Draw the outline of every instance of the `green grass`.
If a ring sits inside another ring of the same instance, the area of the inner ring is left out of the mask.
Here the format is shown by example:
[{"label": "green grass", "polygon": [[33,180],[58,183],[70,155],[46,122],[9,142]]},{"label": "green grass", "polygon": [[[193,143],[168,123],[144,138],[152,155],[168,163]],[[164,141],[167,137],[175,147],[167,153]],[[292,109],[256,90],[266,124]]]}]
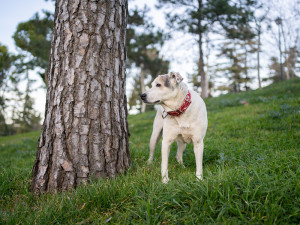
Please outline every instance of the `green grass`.
[{"label": "green grass", "polygon": [[28,191],[30,183],[31,170],[35,156],[38,136],[37,132],[8,137],[0,137],[0,224],[101,224],[105,223],[118,224],[299,224],[300,218],[300,98],[300,78],[286,82],[275,84],[260,90],[237,94],[231,94],[207,100],[209,126],[205,140],[204,165],[204,182],[197,182],[195,176],[195,162],[192,145],[188,145],[183,156],[185,169],[175,161],[176,145],[172,146],[169,164],[169,173],[170,181],[167,185],[161,184],[160,167],[160,143],[157,147],[153,164],[148,166],[146,162],[148,155],[148,147],[155,111],[128,117],[131,135],[130,142],[132,165],[128,173],[113,180],[103,180],[81,187],[74,191],[55,194],[45,194],[37,197]]}]

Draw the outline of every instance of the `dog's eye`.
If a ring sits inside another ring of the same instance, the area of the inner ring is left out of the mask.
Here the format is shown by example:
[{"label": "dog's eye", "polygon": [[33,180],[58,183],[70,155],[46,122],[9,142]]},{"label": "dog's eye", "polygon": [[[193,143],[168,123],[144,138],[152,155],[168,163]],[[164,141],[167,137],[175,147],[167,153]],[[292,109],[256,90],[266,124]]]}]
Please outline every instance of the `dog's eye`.
[{"label": "dog's eye", "polygon": [[162,85],[158,83],[157,85],[156,83],[156,87],[160,87]]}]

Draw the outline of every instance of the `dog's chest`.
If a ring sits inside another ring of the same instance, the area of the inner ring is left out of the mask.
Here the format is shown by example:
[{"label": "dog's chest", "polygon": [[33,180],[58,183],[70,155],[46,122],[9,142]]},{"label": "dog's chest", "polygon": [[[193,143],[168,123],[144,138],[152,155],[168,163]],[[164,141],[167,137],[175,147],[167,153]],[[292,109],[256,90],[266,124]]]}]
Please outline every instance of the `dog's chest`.
[{"label": "dog's chest", "polygon": [[182,138],[184,142],[189,143],[192,141],[192,134],[191,123],[187,121],[183,120],[177,120],[177,126],[178,126],[177,128],[179,132],[178,132],[180,136],[180,138]]},{"label": "dog's chest", "polygon": [[192,135],[190,127],[180,127],[179,130],[180,137],[182,138],[185,143],[190,143],[192,140]]},{"label": "dog's chest", "polygon": [[180,138],[186,143],[190,143],[192,140],[192,135],[191,134],[187,134],[187,133],[182,132],[179,134],[179,138]]},{"label": "dog's chest", "polygon": [[187,132],[190,128],[191,127],[191,123],[187,120],[185,120],[177,119],[177,125],[179,129],[183,132]]}]

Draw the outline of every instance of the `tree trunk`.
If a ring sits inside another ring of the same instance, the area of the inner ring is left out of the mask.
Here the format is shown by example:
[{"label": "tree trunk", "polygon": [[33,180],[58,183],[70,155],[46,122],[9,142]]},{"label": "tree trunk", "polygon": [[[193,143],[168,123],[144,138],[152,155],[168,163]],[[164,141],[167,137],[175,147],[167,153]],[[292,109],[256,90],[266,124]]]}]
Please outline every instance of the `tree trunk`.
[{"label": "tree trunk", "polygon": [[206,52],[205,56],[206,60],[206,70],[205,74],[206,74],[207,92],[207,97],[212,96],[211,93],[212,89],[212,85],[211,87],[209,83],[210,78],[209,74],[210,70],[209,61],[210,50],[209,45],[209,36],[207,31],[206,36]]},{"label": "tree trunk", "polygon": [[284,32],[282,22],[280,25],[282,37],[283,37],[284,51],[284,57],[285,63],[282,64],[284,72],[284,74],[287,80],[291,79],[290,78],[289,70],[288,61],[288,52],[286,40],[286,36]]},{"label": "tree trunk", "polygon": [[[208,82],[207,77],[204,71],[204,64],[202,44],[203,44],[202,37],[202,23],[201,25],[202,18],[200,18],[198,19],[199,37],[198,43],[199,47],[199,58],[198,71],[200,75],[201,79],[201,97],[204,98],[208,97]],[[198,5],[200,13],[202,10],[202,0],[198,0]],[[201,16],[201,13],[200,14]]]},{"label": "tree trunk", "polygon": [[127,114],[125,90],[125,66],[126,52],[125,45],[127,14],[127,0],[112,1],[64,0],[57,0],[56,4],[52,45],[51,50],[48,77],[48,85],[45,118],[41,135],[39,139],[37,153],[33,168],[33,174],[31,186],[32,191],[37,194],[41,192],[55,192],[59,190],[69,190],[93,178],[104,177],[114,177],[119,173],[126,172],[131,163],[128,142],[129,133],[127,121]]},{"label": "tree trunk", "polygon": [[261,42],[260,44],[261,40],[261,27],[262,26],[258,25],[258,39],[257,54],[257,71],[258,79],[259,89],[263,88],[262,87],[261,85],[260,70],[260,48]]},{"label": "tree trunk", "polygon": [[244,68],[245,76],[245,91],[248,91],[250,87],[247,86],[248,80],[249,79],[248,76],[248,63],[247,65],[248,59],[247,61],[248,57],[247,42],[247,40],[244,41],[245,57],[244,62],[245,70]]}]

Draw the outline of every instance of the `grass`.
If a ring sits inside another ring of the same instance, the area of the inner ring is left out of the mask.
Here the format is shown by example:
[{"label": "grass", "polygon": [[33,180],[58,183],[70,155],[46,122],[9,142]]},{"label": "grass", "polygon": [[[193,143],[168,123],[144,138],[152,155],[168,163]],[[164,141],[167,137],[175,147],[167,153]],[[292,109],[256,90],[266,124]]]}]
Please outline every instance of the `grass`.
[{"label": "grass", "polygon": [[34,161],[39,131],[10,137],[0,137],[0,224],[177,224],[299,224],[300,218],[300,150],[300,78],[286,82],[275,84],[260,90],[237,94],[230,94],[207,100],[209,126],[205,140],[204,165],[204,182],[197,182],[195,176],[195,162],[192,145],[188,145],[183,157],[185,169],[175,161],[176,145],[172,146],[169,164],[169,172],[170,182],[166,185],[161,184],[160,169],[160,143],[156,150],[153,165],[147,166],[146,162],[148,155],[148,145],[155,111],[128,117],[131,134],[130,143],[132,165],[126,176],[122,175],[113,180],[101,180],[69,192],[54,194],[45,194],[37,197],[28,191],[30,183],[31,169]]}]

